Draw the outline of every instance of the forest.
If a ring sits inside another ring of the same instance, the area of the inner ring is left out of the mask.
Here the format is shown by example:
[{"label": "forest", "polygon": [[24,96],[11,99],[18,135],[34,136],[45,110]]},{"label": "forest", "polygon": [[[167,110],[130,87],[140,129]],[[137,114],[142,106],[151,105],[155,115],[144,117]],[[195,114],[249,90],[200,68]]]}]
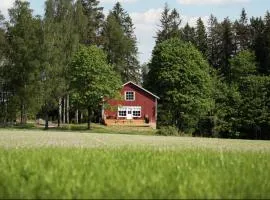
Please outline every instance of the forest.
[{"label": "forest", "polygon": [[46,120],[45,128],[48,128],[48,121],[57,121],[59,126],[63,123],[79,123],[87,121],[90,129],[90,121],[99,122],[100,107],[103,97],[114,97],[123,83],[130,81],[143,85],[147,89],[160,97],[158,112],[158,128],[176,129],[180,133],[185,133],[209,137],[256,139],[270,139],[270,14],[268,10],[260,16],[249,17],[245,10],[239,11],[239,18],[233,21],[228,17],[220,22],[213,14],[206,25],[199,17],[195,26],[183,24],[180,12],[176,9],[171,9],[166,3],[159,22],[158,30],[155,34],[156,43],[149,63],[141,64],[138,59],[138,42],[134,33],[135,27],[129,14],[120,3],[116,3],[106,16],[98,0],[46,0],[44,16],[34,16],[29,2],[16,0],[13,7],[9,9],[9,16],[7,20],[0,14],[0,126],[8,126],[16,122],[26,124],[28,120],[42,118]]}]

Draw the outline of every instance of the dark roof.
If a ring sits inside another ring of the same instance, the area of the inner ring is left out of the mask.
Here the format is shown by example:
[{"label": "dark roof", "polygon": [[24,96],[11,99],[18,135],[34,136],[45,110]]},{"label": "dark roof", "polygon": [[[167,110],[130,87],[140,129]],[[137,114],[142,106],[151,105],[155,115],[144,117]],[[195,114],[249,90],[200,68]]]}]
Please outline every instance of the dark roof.
[{"label": "dark roof", "polygon": [[123,84],[123,87],[126,85],[131,83],[132,84],[146,92],[156,98],[157,99],[161,99],[159,97],[149,91],[138,85],[131,81],[126,82],[128,83]]}]

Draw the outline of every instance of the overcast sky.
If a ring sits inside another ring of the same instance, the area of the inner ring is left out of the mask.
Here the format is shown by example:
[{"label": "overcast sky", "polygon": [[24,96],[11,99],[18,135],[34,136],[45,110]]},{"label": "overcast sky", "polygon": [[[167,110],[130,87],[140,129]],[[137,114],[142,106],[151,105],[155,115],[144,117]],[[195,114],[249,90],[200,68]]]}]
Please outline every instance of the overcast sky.
[{"label": "overcast sky", "polygon": [[[136,29],[135,31],[138,41],[139,53],[139,59],[141,63],[146,62],[150,59],[155,40],[154,37],[157,30],[161,12],[166,1],[168,3],[170,8],[175,8],[180,12],[183,22],[183,26],[187,21],[192,25],[194,25],[198,17],[201,17],[205,23],[206,23],[211,13],[220,20],[221,20],[228,16],[233,20],[238,19],[242,8],[245,8],[249,17],[254,16],[264,16],[267,9],[270,9],[270,0],[166,0],[119,0],[124,8],[131,16]],[[44,6],[44,0],[30,0],[31,6],[35,13],[36,14],[43,14]],[[0,0],[0,11],[7,17],[7,9],[12,6],[14,0]],[[100,0],[101,6],[105,7],[103,12],[107,13],[118,0]]]}]

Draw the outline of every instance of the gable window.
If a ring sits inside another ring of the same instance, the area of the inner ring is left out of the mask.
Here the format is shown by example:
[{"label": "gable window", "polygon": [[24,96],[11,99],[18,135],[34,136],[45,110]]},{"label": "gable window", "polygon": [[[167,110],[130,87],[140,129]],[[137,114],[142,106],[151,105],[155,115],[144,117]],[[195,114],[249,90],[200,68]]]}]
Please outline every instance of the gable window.
[{"label": "gable window", "polygon": [[131,91],[127,91],[125,94],[125,100],[128,101],[134,101],[135,99],[135,92]]}]

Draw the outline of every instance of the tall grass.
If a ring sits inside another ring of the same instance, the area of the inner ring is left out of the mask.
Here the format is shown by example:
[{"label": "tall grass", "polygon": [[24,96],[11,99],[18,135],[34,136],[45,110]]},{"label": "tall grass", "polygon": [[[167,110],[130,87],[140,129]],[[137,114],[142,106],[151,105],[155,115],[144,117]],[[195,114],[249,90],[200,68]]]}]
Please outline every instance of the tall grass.
[{"label": "tall grass", "polygon": [[0,149],[0,198],[89,198],[153,198],[157,199],[170,198],[236,198],[247,199],[270,198],[270,156],[268,152],[246,152],[222,151],[202,149],[167,149],[134,147],[104,148],[89,149],[79,148],[62,148]]}]

